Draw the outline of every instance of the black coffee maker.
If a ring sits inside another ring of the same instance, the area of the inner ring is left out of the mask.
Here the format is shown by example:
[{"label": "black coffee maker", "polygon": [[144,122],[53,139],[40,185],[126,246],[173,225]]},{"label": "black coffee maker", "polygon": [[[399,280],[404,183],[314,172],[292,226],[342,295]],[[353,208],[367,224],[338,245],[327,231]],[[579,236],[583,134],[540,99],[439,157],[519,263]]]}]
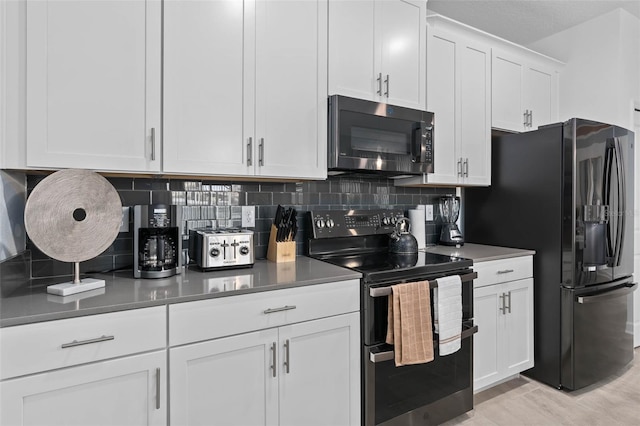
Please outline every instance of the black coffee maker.
[{"label": "black coffee maker", "polygon": [[182,264],[181,258],[182,252],[182,237],[180,229],[181,219],[181,211],[177,205],[154,204],[152,205],[134,205],[134,265],[133,272],[135,278],[162,278],[181,273]]}]

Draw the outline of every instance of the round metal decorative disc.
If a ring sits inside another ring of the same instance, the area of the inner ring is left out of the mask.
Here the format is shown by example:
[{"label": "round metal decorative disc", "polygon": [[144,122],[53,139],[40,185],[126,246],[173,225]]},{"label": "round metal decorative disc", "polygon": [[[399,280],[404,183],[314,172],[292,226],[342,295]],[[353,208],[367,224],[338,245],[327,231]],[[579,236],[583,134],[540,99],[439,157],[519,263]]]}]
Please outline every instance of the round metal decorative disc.
[{"label": "round metal decorative disc", "polygon": [[103,252],[113,243],[119,231],[122,217],[122,203],[116,190],[105,178],[94,172],[86,170],[69,169],[56,172],[43,179],[32,191],[27,201],[24,215],[26,231],[33,242],[41,251],[50,257],[65,262],[81,262],[95,257]]}]

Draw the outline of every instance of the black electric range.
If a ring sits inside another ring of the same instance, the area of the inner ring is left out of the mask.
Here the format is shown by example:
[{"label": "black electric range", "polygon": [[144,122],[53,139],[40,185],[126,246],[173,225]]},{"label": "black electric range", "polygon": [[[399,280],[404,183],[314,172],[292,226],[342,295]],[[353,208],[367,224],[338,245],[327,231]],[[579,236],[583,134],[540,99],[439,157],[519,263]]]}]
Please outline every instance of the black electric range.
[{"label": "black electric range", "polygon": [[[397,426],[412,424],[439,424],[473,409],[473,334],[478,331],[473,320],[473,279],[478,275],[472,270],[473,260],[423,252],[401,255],[388,252],[389,238],[399,217],[405,216],[401,210],[323,210],[308,212],[308,226],[310,233],[307,254],[311,257],[362,273],[361,310],[362,374],[362,417],[364,425]],[[439,278],[459,274],[462,284],[462,315],[461,348],[456,353],[440,357],[438,353],[438,343],[434,340],[435,360],[425,364],[398,367],[394,366],[394,347],[385,342],[388,314],[388,299],[392,284],[428,280],[434,293]],[[411,390],[406,392],[397,392],[401,389]]]}]

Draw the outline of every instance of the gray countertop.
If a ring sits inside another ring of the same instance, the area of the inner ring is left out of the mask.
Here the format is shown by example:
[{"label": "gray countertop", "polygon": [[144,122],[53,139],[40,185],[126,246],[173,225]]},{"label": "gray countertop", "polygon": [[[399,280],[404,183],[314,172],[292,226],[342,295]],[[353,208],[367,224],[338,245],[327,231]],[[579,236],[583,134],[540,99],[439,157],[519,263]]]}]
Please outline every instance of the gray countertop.
[{"label": "gray countertop", "polygon": [[105,279],[106,287],[65,297],[48,294],[45,289],[47,285],[66,281],[62,279],[33,280],[0,299],[0,327],[4,327],[60,319],[196,300],[273,290],[361,278],[360,273],[303,256],[298,256],[295,262],[277,263],[259,259],[253,267],[249,268],[203,272],[193,265],[183,270],[183,274],[161,279],[134,279],[131,271],[121,271],[108,274],[89,274],[94,278]]},{"label": "gray countertop", "polygon": [[535,251],[533,250],[492,246],[470,243],[466,243],[458,248],[450,246],[439,245],[426,247],[426,252],[472,259],[475,263],[485,261],[495,260],[530,255],[534,255]]}]

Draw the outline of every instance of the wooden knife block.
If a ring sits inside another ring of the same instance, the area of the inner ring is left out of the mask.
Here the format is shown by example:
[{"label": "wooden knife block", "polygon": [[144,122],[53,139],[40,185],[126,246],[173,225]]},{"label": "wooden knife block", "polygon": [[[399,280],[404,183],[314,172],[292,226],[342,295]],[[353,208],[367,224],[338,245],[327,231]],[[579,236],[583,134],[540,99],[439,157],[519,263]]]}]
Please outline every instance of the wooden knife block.
[{"label": "wooden knife block", "polygon": [[293,262],[296,260],[296,241],[276,242],[277,228],[272,224],[267,254],[267,259],[276,263]]}]

